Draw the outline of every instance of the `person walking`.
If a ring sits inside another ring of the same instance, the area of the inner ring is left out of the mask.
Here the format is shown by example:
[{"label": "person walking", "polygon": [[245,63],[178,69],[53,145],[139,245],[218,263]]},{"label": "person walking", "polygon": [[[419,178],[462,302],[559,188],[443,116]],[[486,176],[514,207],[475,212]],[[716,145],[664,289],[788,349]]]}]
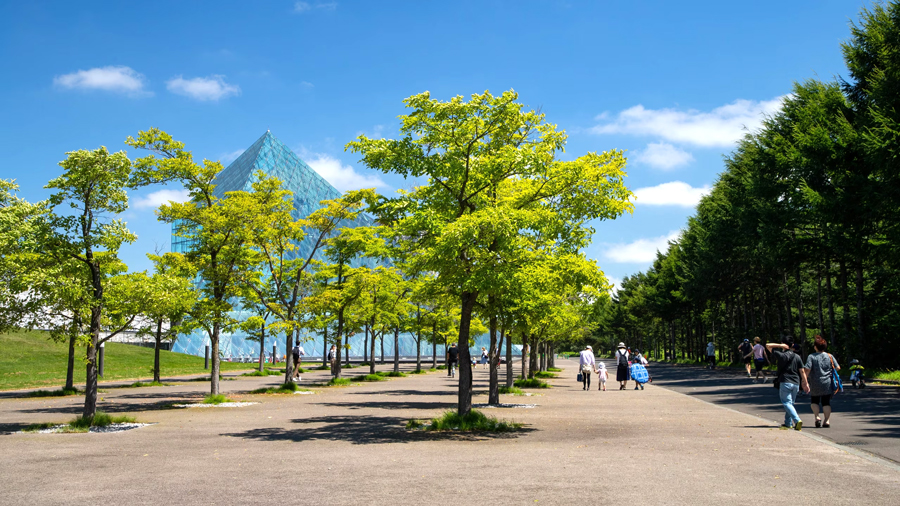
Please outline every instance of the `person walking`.
[{"label": "person walking", "polygon": [[764,346],[762,345],[759,337],[755,337],[752,350],[755,370],[756,374],[755,381],[758,382],[760,374],[762,374],[763,379],[762,383],[766,383],[767,379],[764,367],[769,364],[768,355]]},{"label": "person walking", "polygon": [[295,346],[292,350],[292,356],[294,364],[294,370],[292,376],[294,380],[299,381],[300,379],[299,373],[301,368],[302,357],[305,356],[305,351],[300,344],[300,340],[298,338],[295,343]]},{"label": "person walking", "polygon": [[598,384],[598,390],[605,391],[607,390],[606,386],[609,375],[608,376],[608,371],[604,362],[598,360],[597,364]]},{"label": "person walking", "polygon": [[481,347],[481,355],[480,362],[482,366],[482,369],[487,368],[489,356],[487,351],[485,347]]},{"label": "person walking", "polygon": [[582,375],[583,390],[590,390],[590,379],[596,368],[596,361],[591,346],[587,345],[584,350],[581,351],[580,356],[580,367]]},{"label": "person walking", "polygon": [[615,356],[617,367],[617,375],[616,379],[620,384],[620,390],[625,390],[629,379],[630,379],[629,366],[629,360],[630,356],[624,343],[620,342],[617,347],[617,350]]},{"label": "person walking", "polygon": [[456,368],[459,358],[459,351],[456,343],[453,343],[447,351],[447,361],[448,377],[455,377]]},{"label": "person walking", "polygon": [[[826,352],[828,344],[826,340],[817,334],[814,341],[815,352],[808,355],[804,368],[809,385],[811,409],[815,417],[815,427],[830,428],[830,418],[832,411],[830,403],[833,393],[833,371],[839,371],[840,367],[836,359],[830,354]],[[820,416],[820,406],[824,419],[824,423]]]},{"label": "person walking", "polygon": [[331,372],[333,376],[336,374],[336,370],[337,352],[336,345],[332,345],[328,353],[327,357],[329,361],[331,369]]},{"label": "person walking", "polygon": [[707,369],[715,369],[716,364],[715,349],[715,345],[713,342],[709,342],[707,346],[706,352],[707,360]]},{"label": "person walking", "polygon": [[635,384],[635,390],[644,390],[644,385],[649,379],[649,373],[646,368],[648,361],[643,356],[640,349],[635,349],[631,356],[631,364],[629,368],[629,373]]},{"label": "person walking", "polygon": [[748,339],[745,338],[738,346],[738,352],[742,359],[748,378],[752,378],[751,369],[751,365],[753,358],[753,348],[750,343]]},{"label": "person walking", "polygon": [[785,411],[785,423],[779,428],[786,429],[793,428],[798,431],[802,430],[802,421],[796,411],[794,403],[800,390],[809,393],[809,385],[807,381],[806,371],[800,358],[793,350],[793,338],[789,336],[784,336],[781,343],[768,343],[765,347],[774,354],[777,366],[777,375],[775,381],[779,391],[779,396]]}]

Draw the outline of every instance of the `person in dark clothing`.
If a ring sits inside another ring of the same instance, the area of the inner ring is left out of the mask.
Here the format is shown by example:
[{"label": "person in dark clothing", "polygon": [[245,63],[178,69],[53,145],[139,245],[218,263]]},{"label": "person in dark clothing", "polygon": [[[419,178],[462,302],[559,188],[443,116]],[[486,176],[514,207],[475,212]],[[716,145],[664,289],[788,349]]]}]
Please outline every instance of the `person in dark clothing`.
[{"label": "person in dark clothing", "polygon": [[785,421],[781,428],[786,429],[793,428],[798,431],[802,430],[802,421],[793,405],[800,390],[808,393],[810,389],[807,380],[806,372],[801,359],[793,350],[793,337],[785,336],[780,344],[776,343],[768,343],[766,346],[774,355],[777,366],[777,375],[775,381],[779,383],[779,395],[785,411]]},{"label": "person in dark clothing", "polygon": [[456,343],[453,343],[447,351],[447,362],[448,376],[455,377],[456,368],[459,358],[459,350],[457,347]]}]

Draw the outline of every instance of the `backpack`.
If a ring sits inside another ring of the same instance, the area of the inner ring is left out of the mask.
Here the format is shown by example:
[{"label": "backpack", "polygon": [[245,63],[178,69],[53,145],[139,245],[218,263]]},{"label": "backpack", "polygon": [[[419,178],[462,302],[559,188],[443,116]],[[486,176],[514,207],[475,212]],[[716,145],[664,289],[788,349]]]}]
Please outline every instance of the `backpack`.
[{"label": "backpack", "polygon": [[617,363],[617,365],[623,365],[627,366],[628,364],[628,359],[626,355],[627,352],[623,353],[620,352],[618,356]]},{"label": "backpack", "polygon": [[741,353],[743,356],[747,356],[748,354],[752,353],[752,349],[751,345],[747,342],[743,342],[745,343],[742,343],[740,349]]}]

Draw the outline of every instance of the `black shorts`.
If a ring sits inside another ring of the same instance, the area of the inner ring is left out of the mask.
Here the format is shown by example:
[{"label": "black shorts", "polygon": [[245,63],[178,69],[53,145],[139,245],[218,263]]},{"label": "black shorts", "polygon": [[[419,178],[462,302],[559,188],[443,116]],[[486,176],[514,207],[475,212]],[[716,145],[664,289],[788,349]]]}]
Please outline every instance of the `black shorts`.
[{"label": "black shorts", "polygon": [[300,355],[298,354],[294,355],[292,355],[293,359],[293,361],[295,364],[300,363]]},{"label": "black shorts", "polygon": [[746,364],[750,364],[752,361],[752,356],[748,357],[744,357],[743,359],[743,363]]},{"label": "black shorts", "polygon": [[755,370],[758,371],[762,371],[764,368],[766,364],[766,360],[764,359],[754,359]]},{"label": "black shorts", "polygon": [[815,405],[821,404],[823,406],[830,406],[830,402],[832,394],[817,396],[810,396],[810,404]]}]

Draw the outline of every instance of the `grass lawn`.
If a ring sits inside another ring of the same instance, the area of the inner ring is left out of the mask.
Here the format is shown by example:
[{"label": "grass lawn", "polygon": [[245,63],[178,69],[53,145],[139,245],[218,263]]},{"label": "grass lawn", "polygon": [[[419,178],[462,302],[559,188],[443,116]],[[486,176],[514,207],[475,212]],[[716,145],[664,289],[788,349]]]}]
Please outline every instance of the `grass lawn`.
[{"label": "grass lawn", "polygon": [[[66,343],[56,343],[50,340],[47,333],[39,331],[0,334],[0,390],[33,388],[62,387],[65,382],[68,348]],[[118,343],[107,343],[105,352],[104,377],[99,381],[122,380],[152,380],[154,349]],[[162,377],[209,373],[203,369],[205,358],[161,350],[159,357]],[[84,348],[79,346],[76,350],[76,357],[74,373],[75,385],[82,388],[85,381]],[[221,362],[221,371],[249,370],[254,369],[256,364],[248,364]]]}]

